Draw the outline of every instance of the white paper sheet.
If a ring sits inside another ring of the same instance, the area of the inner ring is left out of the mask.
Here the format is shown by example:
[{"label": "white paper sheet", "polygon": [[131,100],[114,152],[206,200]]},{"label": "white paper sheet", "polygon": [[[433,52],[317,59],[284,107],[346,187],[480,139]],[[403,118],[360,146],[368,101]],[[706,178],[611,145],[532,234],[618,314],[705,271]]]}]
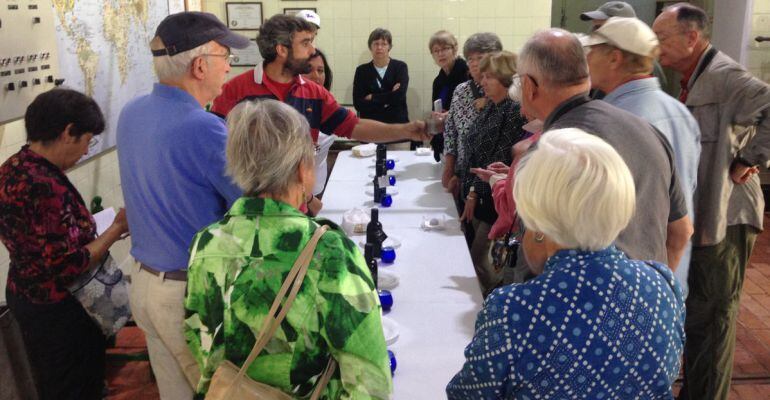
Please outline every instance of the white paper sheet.
[{"label": "white paper sheet", "polygon": [[110,207],[93,215],[97,228],[97,235],[101,235],[113,222],[116,216],[116,212],[114,208]]}]

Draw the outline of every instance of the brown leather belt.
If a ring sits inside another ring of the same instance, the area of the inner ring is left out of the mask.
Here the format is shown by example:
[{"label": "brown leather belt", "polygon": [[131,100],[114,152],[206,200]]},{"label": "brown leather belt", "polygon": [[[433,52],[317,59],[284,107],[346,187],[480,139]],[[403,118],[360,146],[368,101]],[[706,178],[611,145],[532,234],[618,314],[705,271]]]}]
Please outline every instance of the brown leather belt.
[{"label": "brown leather belt", "polygon": [[140,265],[140,269],[144,270],[156,276],[163,274],[163,279],[166,280],[183,281],[187,281],[187,270],[180,270],[164,272],[158,271],[142,263]]}]

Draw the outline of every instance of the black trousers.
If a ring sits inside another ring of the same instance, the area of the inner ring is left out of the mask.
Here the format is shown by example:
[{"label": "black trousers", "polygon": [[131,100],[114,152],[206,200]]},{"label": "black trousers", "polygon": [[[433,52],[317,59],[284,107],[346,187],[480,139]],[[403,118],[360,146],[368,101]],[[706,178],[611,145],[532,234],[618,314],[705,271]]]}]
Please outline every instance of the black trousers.
[{"label": "black trousers", "polygon": [[58,303],[52,304],[39,304],[31,303],[25,298],[6,291],[7,304],[19,324],[30,363],[36,377],[36,385],[41,400],[54,399],[58,400],[67,399],[101,399],[103,395],[105,372],[105,354],[106,340],[100,329],[74,297],[70,297]]}]

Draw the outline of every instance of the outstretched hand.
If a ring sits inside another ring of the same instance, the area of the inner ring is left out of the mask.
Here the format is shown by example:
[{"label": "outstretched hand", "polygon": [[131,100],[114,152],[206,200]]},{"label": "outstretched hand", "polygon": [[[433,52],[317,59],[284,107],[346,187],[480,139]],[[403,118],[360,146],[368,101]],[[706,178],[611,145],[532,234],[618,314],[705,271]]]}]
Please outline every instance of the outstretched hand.
[{"label": "outstretched hand", "polygon": [[472,168],[471,167],[470,172],[474,174],[480,179],[483,181],[488,183],[491,177],[497,173],[493,170],[481,168]]},{"label": "outstretched hand", "polygon": [[431,136],[427,133],[426,124],[424,121],[419,120],[417,121],[413,121],[405,124],[405,128],[409,135],[408,138],[414,141],[422,142],[430,140]]}]

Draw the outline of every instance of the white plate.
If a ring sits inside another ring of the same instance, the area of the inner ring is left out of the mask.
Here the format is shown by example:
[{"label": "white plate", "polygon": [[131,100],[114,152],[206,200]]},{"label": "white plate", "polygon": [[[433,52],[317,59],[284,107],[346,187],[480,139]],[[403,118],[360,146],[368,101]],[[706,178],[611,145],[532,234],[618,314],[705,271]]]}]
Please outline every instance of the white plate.
[{"label": "white plate", "polygon": [[378,269],[378,288],[385,290],[392,290],[399,285],[399,278],[394,274],[390,272],[385,271],[382,269]]},{"label": "white plate", "polygon": [[[392,247],[395,249],[399,248],[401,245],[401,243],[399,239],[391,237],[387,237],[382,246],[383,247]],[[359,242],[359,246],[364,247],[366,242],[366,238],[364,237]]]},{"label": "white plate", "polygon": [[[386,193],[392,196],[396,195],[399,193],[398,189],[394,186],[387,186],[386,189]],[[367,187],[365,194],[369,196],[373,196],[373,186],[368,188]]]},{"label": "white plate", "polygon": [[429,148],[423,148],[418,148],[415,150],[415,154],[419,156],[424,156],[433,155],[433,150]]},{"label": "white plate", "polygon": [[428,217],[424,216],[420,226],[422,228],[425,230],[444,230],[446,227],[446,221],[441,217]]},{"label": "white plate", "polygon": [[391,319],[387,317],[383,316],[382,319],[383,331],[387,347],[393,344],[399,339],[399,327],[397,323]]},{"label": "white plate", "polygon": [[452,229],[459,228],[459,222],[454,219],[447,219],[445,215],[424,215],[420,226],[423,230],[430,231],[439,231],[447,229]]}]

